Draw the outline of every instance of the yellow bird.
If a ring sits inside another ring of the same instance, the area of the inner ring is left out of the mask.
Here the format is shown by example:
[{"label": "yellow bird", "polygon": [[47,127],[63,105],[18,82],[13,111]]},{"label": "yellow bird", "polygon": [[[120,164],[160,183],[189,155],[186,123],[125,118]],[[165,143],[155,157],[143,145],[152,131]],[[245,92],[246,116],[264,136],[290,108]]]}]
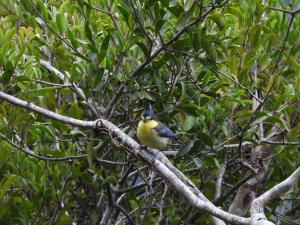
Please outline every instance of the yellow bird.
[{"label": "yellow bird", "polygon": [[151,106],[150,104],[146,106],[144,111],[142,115],[142,120],[139,122],[137,130],[137,136],[139,140],[142,144],[151,148],[165,149],[170,139],[175,138],[176,136],[173,132],[162,123],[158,121],[152,110]]}]

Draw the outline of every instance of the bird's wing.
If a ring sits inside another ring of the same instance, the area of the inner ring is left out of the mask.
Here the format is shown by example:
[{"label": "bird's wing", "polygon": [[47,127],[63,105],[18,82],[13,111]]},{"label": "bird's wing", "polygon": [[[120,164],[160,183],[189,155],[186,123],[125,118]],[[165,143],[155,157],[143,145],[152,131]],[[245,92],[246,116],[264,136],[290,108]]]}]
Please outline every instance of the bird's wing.
[{"label": "bird's wing", "polygon": [[155,130],[159,135],[159,136],[167,138],[175,138],[176,136],[172,131],[163,124],[162,123],[158,123],[160,124],[154,128]]}]

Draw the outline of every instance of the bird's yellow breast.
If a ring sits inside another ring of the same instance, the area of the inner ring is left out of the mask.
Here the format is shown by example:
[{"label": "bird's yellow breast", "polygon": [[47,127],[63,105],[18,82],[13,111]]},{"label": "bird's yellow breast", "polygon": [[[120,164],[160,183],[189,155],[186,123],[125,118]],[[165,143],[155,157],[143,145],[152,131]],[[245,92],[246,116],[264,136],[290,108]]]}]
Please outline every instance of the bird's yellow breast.
[{"label": "bird's yellow breast", "polygon": [[139,122],[137,130],[137,135],[139,140],[142,144],[152,148],[157,148],[162,149],[166,148],[166,147],[168,143],[168,138],[160,137],[156,131],[155,130],[155,126],[156,128],[159,124],[157,121],[153,120],[143,121],[143,120]]}]

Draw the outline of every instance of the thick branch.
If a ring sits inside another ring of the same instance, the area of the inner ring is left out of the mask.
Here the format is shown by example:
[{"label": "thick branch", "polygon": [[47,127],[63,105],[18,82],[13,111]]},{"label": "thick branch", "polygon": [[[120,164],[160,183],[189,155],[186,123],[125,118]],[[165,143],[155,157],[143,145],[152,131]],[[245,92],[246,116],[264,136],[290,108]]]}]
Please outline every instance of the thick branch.
[{"label": "thick branch", "polygon": [[296,171],[285,180],[275,186],[253,201],[250,208],[250,212],[252,217],[252,221],[251,219],[253,225],[259,224],[263,225],[272,224],[266,220],[266,218],[264,214],[264,207],[271,201],[276,198],[277,198],[282,194],[287,191],[300,180],[300,166]]},{"label": "thick branch", "polygon": [[[100,119],[96,121],[84,121],[72,118],[58,114],[42,108],[33,104],[19,99],[0,91],[0,98],[9,102],[27,109],[36,112],[45,116],[62,122],[68,124],[92,129],[96,128],[107,133],[115,144],[127,150],[131,154],[143,160],[154,168],[166,180],[182,195],[195,207],[217,217],[222,219],[222,220],[234,223],[245,224],[245,225],[250,223],[250,218],[244,218],[226,212],[220,209],[215,206],[205,198],[201,192],[195,188],[195,185],[186,182],[191,182],[182,173],[170,171],[171,162],[167,162],[168,166],[157,159],[156,155],[151,154],[153,151],[142,149],[138,143],[113,124],[106,120]],[[164,162],[166,162],[167,158],[163,158]],[[200,195],[205,200],[199,198]],[[180,175],[180,178],[177,176]]]},{"label": "thick branch", "polygon": [[49,118],[57,120],[66,124],[67,124],[80,127],[89,128],[95,128],[96,121],[85,121],[76,119],[58,114],[43,108],[35,105],[32,103],[24,101],[13,96],[7,94],[1,91],[0,92],[0,99],[6,100],[7,101],[15,105],[20,106],[29,110],[43,115]]}]

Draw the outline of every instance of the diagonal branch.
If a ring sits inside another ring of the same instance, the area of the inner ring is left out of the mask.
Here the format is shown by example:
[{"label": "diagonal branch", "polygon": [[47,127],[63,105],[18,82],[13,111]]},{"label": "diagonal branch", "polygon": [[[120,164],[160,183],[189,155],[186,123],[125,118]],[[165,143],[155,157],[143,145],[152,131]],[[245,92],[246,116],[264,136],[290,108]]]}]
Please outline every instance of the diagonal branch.
[{"label": "diagonal branch", "polygon": [[[0,98],[13,104],[38,113],[43,115],[49,118],[57,120],[70,125],[93,129],[97,129],[109,135],[114,143],[118,146],[121,147],[131,154],[147,163],[175,188],[179,194],[183,195],[188,200],[190,204],[199,209],[228,222],[248,225],[250,222],[250,218],[241,217],[231,214],[220,209],[207,200],[203,194],[197,189],[196,189],[194,184],[190,183],[187,184],[187,181],[190,182],[177,168],[169,166],[172,163],[165,158],[163,158],[164,163],[161,162],[153,152],[143,148],[133,139],[123,132],[123,131],[107,120],[101,119],[94,121],[85,121],[76,119],[61,115],[35,105],[32,103],[24,101],[0,91]],[[168,165],[164,165],[166,161]],[[177,174],[181,174],[179,178]]]},{"label": "diagonal branch", "polygon": [[58,114],[38,106],[32,103],[24,101],[13,96],[7,94],[1,91],[0,92],[0,99],[2,99],[11,103],[15,105],[20,106],[29,110],[43,115],[49,118],[57,120],[66,124],[67,124],[80,127],[89,128],[95,128],[95,121],[85,121],[76,119]]},{"label": "diagonal branch", "polygon": [[250,212],[252,217],[252,221],[251,219],[253,225],[259,224],[264,225],[273,224],[268,221],[267,221],[265,216],[264,213],[264,208],[268,203],[274,199],[279,197],[279,196],[287,191],[300,180],[300,167],[298,167],[293,174],[292,174],[285,180],[275,186],[269,190],[259,197],[254,200],[253,201],[250,208]]},{"label": "diagonal branch", "polygon": [[[66,87],[68,87],[86,103],[97,117],[100,118],[103,113],[103,109],[100,107],[94,104],[93,104],[92,100],[86,97],[83,91],[75,82],[71,82],[71,84],[65,84]],[[47,70],[53,73],[64,83],[66,83],[66,78],[69,78],[64,73],[60,71],[56,68],[49,62],[45,60],[41,59],[39,61],[42,66]],[[30,56],[26,55],[24,55],[25,60],[26,59],[29,59]],[[44,82],[46,81],[41,81]]]}]

